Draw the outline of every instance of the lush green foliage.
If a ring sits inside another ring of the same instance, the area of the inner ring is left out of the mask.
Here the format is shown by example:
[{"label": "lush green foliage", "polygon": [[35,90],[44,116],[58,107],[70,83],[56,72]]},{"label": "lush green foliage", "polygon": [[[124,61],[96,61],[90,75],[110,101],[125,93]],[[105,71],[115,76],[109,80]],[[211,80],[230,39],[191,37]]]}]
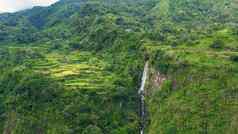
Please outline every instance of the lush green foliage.
[{"label": "lush green foliage", "polygon": [[[0,14],[0,115],[0,131],[4,133],[23,134],[42,133],[57,134],[61,133],[66,134],[103,134],[133,134],[138,132],[138,116],[137,91],[145,58],[149,57],[151,65],[151,77],[147,86],[148,92],[147,101],[149,114],[148,115],[149,120],[147,132],[151,134],[195,133],[222,133],[237,134],[237,93],[238,41],[237,23],[238,19],[236,0],[131,0],[63,0],[49,7],[36,7],[32,9],[12,14]],[[167,79],[158,86],[152,78],[159,72]]]}]

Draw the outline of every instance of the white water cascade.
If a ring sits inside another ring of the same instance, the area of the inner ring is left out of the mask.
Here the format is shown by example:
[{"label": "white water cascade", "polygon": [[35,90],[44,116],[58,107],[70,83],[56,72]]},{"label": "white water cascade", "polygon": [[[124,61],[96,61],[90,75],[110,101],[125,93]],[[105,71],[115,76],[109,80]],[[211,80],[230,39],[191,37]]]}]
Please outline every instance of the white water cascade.
[{"label": "white water cascade", "polygon": [[145,125],[146,121],[145,122],[146,117],[145,112],[146,111],[145,106],[145,84],[147,79],[149,67],[149,63],[148,60],[145,64],[143,74],[141,81],[141,86],[138,92],[138,93],[140,97],[140,134],[144,134]]}]

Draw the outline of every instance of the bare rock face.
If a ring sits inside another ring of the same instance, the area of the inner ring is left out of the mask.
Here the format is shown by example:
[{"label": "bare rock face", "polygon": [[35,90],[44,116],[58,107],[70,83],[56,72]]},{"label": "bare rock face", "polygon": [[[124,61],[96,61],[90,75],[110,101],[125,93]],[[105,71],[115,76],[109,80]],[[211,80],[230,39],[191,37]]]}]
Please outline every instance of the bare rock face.
[{"label": "bare rock face", "polygon": [[[152,70],[154,71],[151,71],[150,80],[151,85],[149,86],[153,87],[149,89],[155,89],[153,90],[157,89],[160,89],[163,84],[165,81],[166,79],[167,81],[168,77],[160,72],[156,70]],[[152,90],[151,92],[153,92]]]},{"label": "bare rock face", "polygon": [[167,77],[159,72],[157,72],[157,73],[154,77],[154,85],[158,86],[159,88],[167,78]]}]

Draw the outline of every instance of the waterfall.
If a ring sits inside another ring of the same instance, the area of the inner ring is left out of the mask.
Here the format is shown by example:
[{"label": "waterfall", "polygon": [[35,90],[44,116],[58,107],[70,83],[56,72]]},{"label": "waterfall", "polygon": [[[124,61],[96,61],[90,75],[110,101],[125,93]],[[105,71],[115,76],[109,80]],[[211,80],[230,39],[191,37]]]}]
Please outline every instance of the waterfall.
[{"label": "waterfall", "polygon": [[148,70],[149,63],[148,60],[145,64],[142,78],[141,82],[141,86],[139,90],[139,94],[142,94],[140,93],[144,92],[145,82],[146,82]]},{"label": "waterfall", "polygon": [[140,134],[144,134],[145,125],[146,123],[146,119],[145,121],[146,117],[145,112],[146,112],[145,105],[145,84],[147,79],[147,75],[149,68],[149,63],[147,60],[144,67],[143,75],[141,81],[141,86],[138,92],[140,99]]}]

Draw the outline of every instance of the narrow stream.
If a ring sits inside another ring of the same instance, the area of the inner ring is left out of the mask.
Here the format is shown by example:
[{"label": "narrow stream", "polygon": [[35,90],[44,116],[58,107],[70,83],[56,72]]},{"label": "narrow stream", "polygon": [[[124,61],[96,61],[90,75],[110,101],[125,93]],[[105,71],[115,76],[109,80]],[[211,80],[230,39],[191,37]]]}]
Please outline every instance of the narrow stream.
[{"label": "narrow stream", "polygon": [[145,104],[145,85],[149,68],[149,63],[147,60],[144,67],[143,75],[141,81],[141,86],[138,92],[140,99],[140,134],[144,134],[145,126],[146,122],[146,118],[145,111],[146,113]]}]

